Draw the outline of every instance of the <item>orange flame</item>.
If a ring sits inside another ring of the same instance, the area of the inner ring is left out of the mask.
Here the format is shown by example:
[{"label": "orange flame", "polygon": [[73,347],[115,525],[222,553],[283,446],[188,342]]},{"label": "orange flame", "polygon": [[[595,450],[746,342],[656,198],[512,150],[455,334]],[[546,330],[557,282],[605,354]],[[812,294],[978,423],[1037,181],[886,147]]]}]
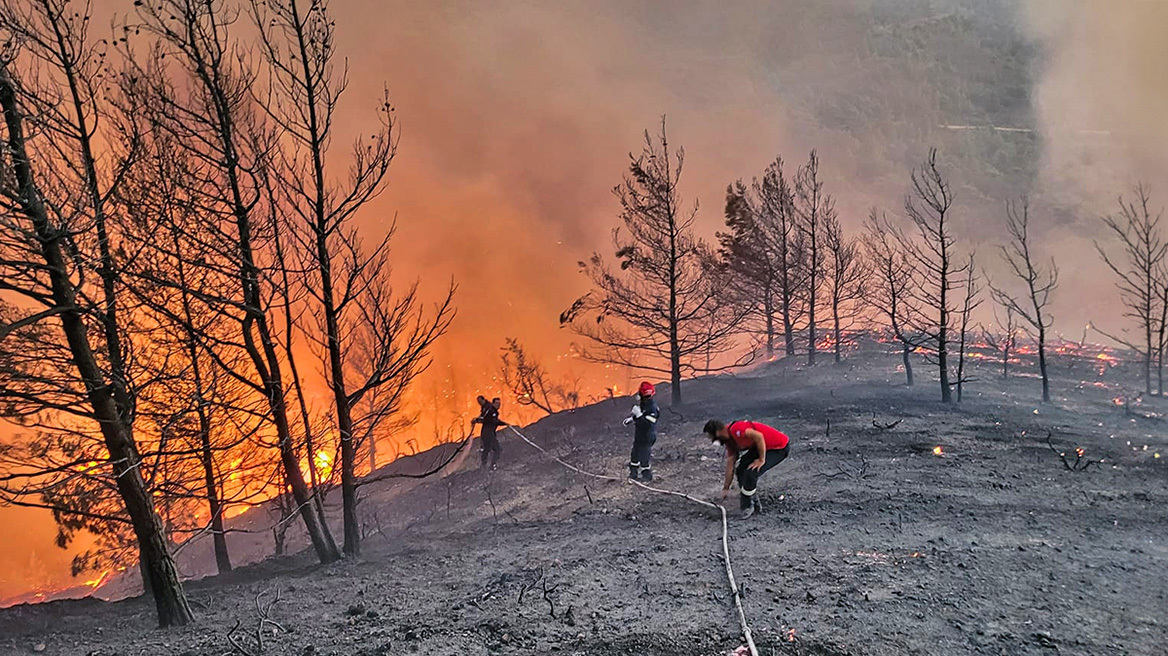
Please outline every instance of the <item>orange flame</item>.
[{"label": "orange flame", "polygon": [[938,456],[942,456],[943,455],[943,451],[942,446],[938,445],[939,446],[934,447],[933,451],[932,451],[934,455]]}]

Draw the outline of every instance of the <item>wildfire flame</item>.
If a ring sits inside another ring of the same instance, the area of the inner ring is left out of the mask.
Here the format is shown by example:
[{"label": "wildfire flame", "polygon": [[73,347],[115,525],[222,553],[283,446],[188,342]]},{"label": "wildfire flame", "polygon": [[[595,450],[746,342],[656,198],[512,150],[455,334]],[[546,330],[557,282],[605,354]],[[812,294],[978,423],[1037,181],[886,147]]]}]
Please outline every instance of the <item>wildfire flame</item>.
[{"label": "wildfire flame", "polygon": [[106,570],[100,574],[97,578],[85,581],[84,585],[93,589],[96,589],[104,583],[113,570]]},{"label": "wildfire flame", "polygon": [[938,445],[933,448],[933,454],[937,456],[942,456],[943,454],[943,450],[942,446]]},{"label": "wildfire flame", "polygon": [[315,455],[315,464],[320,476],[325,477],[329,476],[331,474],[333,466],[333,459],[331,455],[324,451],[318,451]]}]

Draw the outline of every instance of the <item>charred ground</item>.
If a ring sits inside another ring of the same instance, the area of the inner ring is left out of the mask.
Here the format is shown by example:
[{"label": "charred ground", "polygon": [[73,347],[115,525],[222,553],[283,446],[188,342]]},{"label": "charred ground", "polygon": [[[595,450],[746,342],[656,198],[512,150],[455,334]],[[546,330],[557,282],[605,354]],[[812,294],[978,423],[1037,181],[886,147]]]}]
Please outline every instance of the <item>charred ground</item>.
[{"label": "charred ground", "polygon": [[[1037,405],[1038,381],[1025,375],[1002,381],[992,362],[980,362],[961,406],[942,406],[928,380],[906,389],[892,356],[872,352],[810,370],[780,361],[752,374],[688,382],[684,407],[666,411],[655,453],[661,487],[714,497],[721,469],[720,454],[698,435],[705,418],[745,417],[773,423],[793,435],[792,457],[763,480],[764,516],[731,524],[731,549],[737,574],[744,580],[746,611],[764,654],[1154,654],[1161,649],[1168,598],[1162,575],[1168,565],[1168,488],[1165,484],[1168,450],[1159,398],[1128,405],[1124,384],[1139,378],[1125,367],[1065,357],[1056,362],[1056,402]],[[265,562],[188,586],[200,620],[185,630],[157,631],[150,603],[138,598],[110,604],[92,600],[17,607],[0,612],[0,652],[63,654],[569,654],[725,654],[741,644],[720,562],[719,524],[709,510],[622,484],[583,480],[508,434],[501,469],[490,477],[473,470],[473,458],[452,475],[420,481],[392,479],[367,487],[363,508],[370,537],[361,560],[316,567],[307,554]],[[524,432],[561,457],[591,471],[621,474],[630,438],[619,422],[628,404],[621,399],[545,419]],[[1084,472],[1069,472],[1047,441],[1074,460],[1075,446],[1098,463]],[[396,464],[395,472],[417,471],[444,455],[439,451]],[[268,614],[261,648],[255,639],[262,612]]]}]

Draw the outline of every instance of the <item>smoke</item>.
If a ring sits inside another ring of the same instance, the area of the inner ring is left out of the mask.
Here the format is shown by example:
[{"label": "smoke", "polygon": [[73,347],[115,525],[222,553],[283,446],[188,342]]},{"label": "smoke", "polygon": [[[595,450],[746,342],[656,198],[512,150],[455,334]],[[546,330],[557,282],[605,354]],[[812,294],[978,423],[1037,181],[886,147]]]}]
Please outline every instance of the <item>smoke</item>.
[{"label": "smoke", "polygon": [[[1043,136],[1042,184],[1047,192],[1067,194],[1086,209],[1111,210],[1115,197],[1139,180],[1161,185],[1168,172],[1168,126],[1163,119],[1168,103],[1168,51],[1163,38],[1168,28],[1168,4],[1160,2],[1109,2],[1094,0],[1070,3],[1045,0],[1027,3],[1024,13],[1028,30],[1042,48],[1033,95],[1034,112]],[[1168,194],[1168,183],[1162,192]]]},{"label": "smoke", "polygon": [[1168,126],[1163,119],[1168,105],[1168,49],[1163,38],[1168,31],[1168,4],[1160,2],[1130,2],[1034,0],[1021,6],[1022,27],[1039,47],[1031,96],[1034,116],[1041,134],[1042,154],[1036,192],[1051,214],[1037,217],[1035,221],[1055,221],[1054,229],[1045,234],[1047,251],[1060,257],[1064,283],[1055,310],[1059,327],[1073,337],[1075,326],[1094,320],[1114,331],[1123,327],[1122,311],[1116,298],[1111,274],[1104,269],[1092,243],[1096,238],[1107,244],[1111,239],[1103,231],[1098,217],[1117,211],[1116,198],[1122,194],[1128,197],[1137,181],[1150,184],[1154,209],[1163,206],[1168,196]]},{"label": "smoke", "polygon": [[450,335],[437,348],[434,372],[418,392],[450,402],[426,413],[469,411],[474,393],[498,393],[494,380],[504,337],[516,337],[560,376],[574,368],[594,394],[615,383],[627,388],[627,374],[588,366],[566,357],[571,336],[558,327],[558,314],[589,287],[575,264],[594,251],[609,252],[618,206],[611,192],[626,167],[630,151],[639,152],[644,129],[656,133],[662,114],[668,114],[671,141],[686,148],[683,190],[688,202],[701,201],[700,228],[710,237],[719,225],[725,185],[737,177],[755,174],[788,144],[784,95],[772,75],[788,63],[820,48],[800,23],[833,24],[815,17],[830,11],[800,3],[799,13],[771,4],[550,3],[404,2],[391,5],[366,0],[332,4],[353,77],[342,125],[360,126],[386,81],[400,120],[402,140],[389,191],[363,219],[375,230],[397,214],[399,231],[395,244],[402,280],[420,275],[427,290],[438,290],[453,276],[459,284],[458,317]]}]

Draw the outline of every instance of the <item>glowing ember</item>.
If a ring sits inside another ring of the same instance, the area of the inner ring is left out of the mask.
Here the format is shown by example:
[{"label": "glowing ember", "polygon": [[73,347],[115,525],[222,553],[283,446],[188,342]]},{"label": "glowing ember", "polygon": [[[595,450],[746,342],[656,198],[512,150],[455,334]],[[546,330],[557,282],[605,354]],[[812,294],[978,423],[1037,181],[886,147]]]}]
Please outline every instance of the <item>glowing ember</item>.
[{"label": "glowing ember", "polygon": [[1085,451],[1084,449],[1080,447],[1076,447],[1075,451],[1076,451],[1077,456],[1081,458],[1085,455]]},{"label": "glowing ember", "polygon": [[795,629],[791,628],[787,632],[787,642],[795,642]]},{"label": "glowing ember", "polygon": [[937,456],[942,456],[943,454],[943,450],[942,446],[938,445],[938,446],[934,447],[932,453]]}]

